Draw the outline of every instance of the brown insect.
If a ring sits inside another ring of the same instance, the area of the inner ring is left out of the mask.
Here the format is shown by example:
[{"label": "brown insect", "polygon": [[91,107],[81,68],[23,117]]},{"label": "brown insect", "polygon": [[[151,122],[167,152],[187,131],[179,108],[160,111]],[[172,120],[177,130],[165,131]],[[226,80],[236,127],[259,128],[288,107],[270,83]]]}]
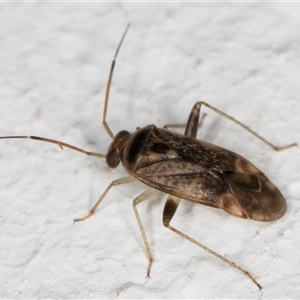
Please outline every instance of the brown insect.
[{"label": "brown insect", "polygon": [[[87,151],[72,145],[56,140],[33,136],[4,136],[0,139],[20,139],[27,138],[56,144],[88,155],[106,159],[107,166],[115,169],[121,161],[129,176],[111,182],[91,210],[88,215],[75,221],[82,221],[94,214],[97,208],[110,189],[114,186],[123,184],[138,180],[151,187],[134,199],[133,206],[146,250],[149,262],[146,275],[149,276],[153,258],[141,219],[136,206],[146,200],[159,191],[169,194],[163,213],[163,222],[164,226],[222,260],[243,273],[248,277],[261,289],[260,285],[250,273],[233,262],[218,254],[170,225],[181,199],[222,209],[234,216],[261,221],[274,221],[284,215],[287,207],[286,200],[276,186],[256,167],[248,160],[233,152],[200,140],[196,139],[198,129],[201,125],[204,116],[199,120],[201,105],[205,106],[242,127],[275,150],[281,150],[297,145],[293,144],[278,148],[243,124],[235,119],[204,102],[197,102],[192,109],[186,125],[165,125],[163,129],[158,128],[154,125],[149,125],[143,128],[139,128],[133,133],[123,130],[114,135],[106,121],[106,117],[109,95],[113,73],[118,53],[130,25],[128,25],[117,48],[110,71],[106,91],[103,115],[103,126],[112,140],[106,155]],[[168,131],[173,127],[185,127],[184,135]]]}]

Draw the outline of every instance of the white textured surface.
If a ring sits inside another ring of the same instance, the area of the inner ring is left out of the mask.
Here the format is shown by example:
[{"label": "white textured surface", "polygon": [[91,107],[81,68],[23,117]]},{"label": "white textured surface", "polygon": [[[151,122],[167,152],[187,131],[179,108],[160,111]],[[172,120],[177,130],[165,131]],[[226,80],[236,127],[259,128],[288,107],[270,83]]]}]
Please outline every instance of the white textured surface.
[{"label": "white textured surface", "polygon": [[[32,134],[58,139],[92,151],[105,152],[110,141],[101,124],[103,101],[108,72],[115,49],[128,22],[133,23],[121,50],[115,72],[107,120],[115,133],[122,129],[133,130],[137,127],[153,123],[159,126],[168,123],[185,122],[195,101],[204,100],[247,124],[275,144],[300,143],[300,84],[300,5],[291,3],[228,3],[176,4],[40,3],[16,4],[1,3],[0,8],[1,17],[0,36],[0,135]],[[0,151],[0,298],[237,298],[298,298],[300,293],[300,220],[299,147],[276,153],[250,135],[210,111],[199,137],[242,154],[264,171],[278,186],[286,197],[289,204],[287,214],[277,222],[265,223],[237,219],[219,210],[183,202],[174,219],[173,225],[250,271],[264,288],[261,292],[248,278],[163,227],[161,219],[165,196],[150,200],[139,207],[155,258],[150,279],[145,278],[147,263],[140,234],[132,208],[132,199],[144,189],[141,183],[117,187],[108,194],[94,217],[80,224],[73,224],[73,219],[85,215],[109,182],[126,174],[123,169],[109,170],[104,161],[90,158],[67,149],[62,151],[54,145],[27,140],[1,140]]]}]

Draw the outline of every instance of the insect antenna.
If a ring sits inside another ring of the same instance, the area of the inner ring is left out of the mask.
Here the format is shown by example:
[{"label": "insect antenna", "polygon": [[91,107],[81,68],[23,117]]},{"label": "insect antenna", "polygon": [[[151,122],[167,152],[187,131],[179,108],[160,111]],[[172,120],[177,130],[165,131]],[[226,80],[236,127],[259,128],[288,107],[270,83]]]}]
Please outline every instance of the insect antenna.
[{"label": "insect antenna", "polygon": [[[73,145],[67,143],[52,139],[43,137],[35,136],[2,136],[0,139],[31,139],[56,144],[62,149],[64,148],[62,147],[68,148],[73,150],[87,155],[101,158],[105,158],[107,156],[104,154],[87,151]],[[105,100],[103,114],[103,118],[102,123],[106,131],[111,138],[114,139],[114,135],[106,121],[106,117],[107,109],[109,98],[109,94],[112,80],[114,68],[116,63],[117,56],[124,39],[128,30],[130,26],[130,22],[127,26],[125,31],[118,46],[116,51],[112,62],[110,71],[106,88]]]},{"label": "insect antenna", "polygon": [[115,137],[106,121],[107,108],[108,106],[109,96],[112,79],[115,66],[118,53],[125,37],[127,33],[130,26],[130,22],[127,26],[125,31],[118,46],[113,59],[109,75],[106,90],[104,107],[103,114],[102,123],[106,131],[111,138],[112,140]]},{"label": "insect antenna", "polygon": [[27,139],[25,138],[51,143],[59,145],[62,150],[63,148],[64,147],[69,148],[75,151],[86,154],[86,155],[91,156],[97,157],[104,158],[107,156],[104,154],[93,152],[86,151],[80,148],[67,143],[56,140],[51,139],[42,137],[34,136],[2,136],[4,137],[0,137],[0,139]]}]

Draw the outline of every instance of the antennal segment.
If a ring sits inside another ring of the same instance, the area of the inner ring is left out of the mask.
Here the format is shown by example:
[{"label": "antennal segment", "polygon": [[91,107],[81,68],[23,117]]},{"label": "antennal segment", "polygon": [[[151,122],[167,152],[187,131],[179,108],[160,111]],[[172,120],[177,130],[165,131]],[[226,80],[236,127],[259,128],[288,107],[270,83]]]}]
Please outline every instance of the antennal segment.
[{"label": "antennal segment", "polygon": [[111,130],[109,126],[106,121],[106,116],[108,103],[110,90],[113,74],[114,69],[116,62],[117,56],[124,39],[130,26],[130,22],[127,26],[125,31],[118,46],[114,57],[112,63],[108,79],[108,82],[106,88],[105,100],[103,114],[103,118],[102,123],[106,131],[111,138],[112,139],[114,139],[114,135]]},{"label": "antennal segment", "polygon": [[75,151],[86,154],[86,155],[91,156],[102,158],[104,158],[107,156],[104,154],[86,151],[82,149],[77,147],[60,141],[42,137],[34,136],[2,136],[4,137],[0,137],[0,139],[30,139],[37,140],[41,141],[55,144],[59,145],[60,148],[63,149],[63,147],[69,148]]}]

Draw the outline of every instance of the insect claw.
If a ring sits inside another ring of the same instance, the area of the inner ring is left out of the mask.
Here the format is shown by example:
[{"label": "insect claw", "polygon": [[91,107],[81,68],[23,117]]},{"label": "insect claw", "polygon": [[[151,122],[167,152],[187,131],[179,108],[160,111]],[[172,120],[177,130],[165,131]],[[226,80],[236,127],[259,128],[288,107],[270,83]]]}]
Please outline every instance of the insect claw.
[{"label": "insect claw", "polygon": [[264,288],[252,277],[249,273],[250,277],[255,284],[255,286],[256,284],[259,289],[260,290]]},{"label": "insect claw", "polygon": [[82,218],[76,219],[73,220],[74,224],[75,222],[79,222],[83,221],[92,216],[92,213],[89,213],[89,214]]},{"label": "insect claw", "polygon": [[149,278],[150,278],[150,272],[153,260],[150,260],[149,263],[147,271],[147,273],[146,277]]}]

